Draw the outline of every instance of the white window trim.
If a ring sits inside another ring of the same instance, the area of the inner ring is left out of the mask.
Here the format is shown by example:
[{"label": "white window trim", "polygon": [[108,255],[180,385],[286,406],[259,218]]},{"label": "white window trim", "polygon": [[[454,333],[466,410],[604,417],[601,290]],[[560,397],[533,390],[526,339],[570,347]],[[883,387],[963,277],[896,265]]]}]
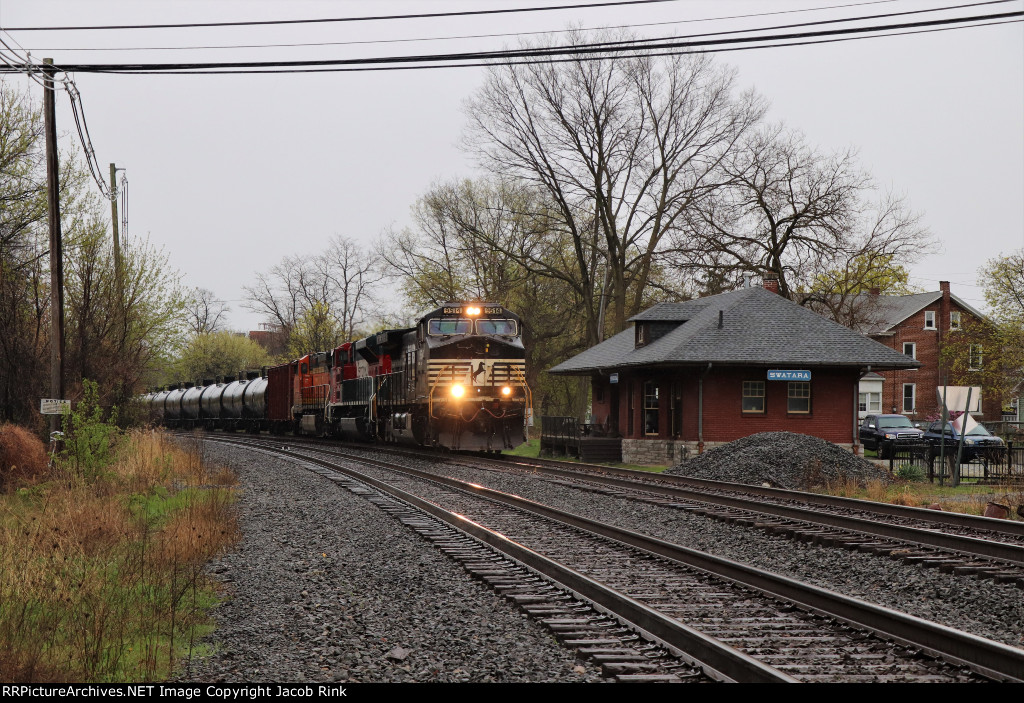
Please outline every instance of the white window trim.
[{"label": "white window trim", "polygon": [[[935,311],[925,311],[925,318],[924,329],[929,330],[933,330],[937,329],[935,321]],[[929,321],[932,323],[929,325]]]},{"label": "white window trim", "polygon": [[[949,329],[952,331],[956,330],[960,330],[962,326],[962,314],[958,311],[950,311],[950,324]],[[954,325],[954,315],[956,321]]]},{"label": "white window trim", "polygon": [[[971,344],[969,347],[969,371],[979,371],[983,370],[983,345],[979,344]],[[978,349],[977,357],[978,365],[976,366],[972,363],[975,359],[974,348]]]},{"label": "white window trim", "polygon": [[[876,414],[881,412],[881,392],[873,391],[866,391],[858,393],[858,402],[859,412],[865,415],[874,413]],[[863,404],[865,406],[861,410],[860,405]],[[863,398],[863,403],[861,402]]]},{"label": "white window trim", "polygon": [[[916,412],[916,384],[910,383],[903,383],[903,390],[902,413],[912,413]],[[911,388],[911,397],[912,407],[908,408],[906,405],[906,401],[907,397],[906,390],[908,386]]]},{"label": "white window trim", "polygon": [[[903,355],[908,356],[915,361],[918,360],[918,343],[914,342],[903,342]],[[907,371],[914,371],[919,369],[913,368],[908,368]],[[909,354],[906,353],[906,349],[909,344],[910,350]]]}]

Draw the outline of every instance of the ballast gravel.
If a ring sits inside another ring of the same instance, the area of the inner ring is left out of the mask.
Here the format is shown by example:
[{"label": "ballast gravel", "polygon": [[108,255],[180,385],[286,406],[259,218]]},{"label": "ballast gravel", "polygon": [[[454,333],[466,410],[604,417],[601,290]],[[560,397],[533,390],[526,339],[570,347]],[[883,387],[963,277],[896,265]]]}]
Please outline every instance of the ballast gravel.
[{"label": "ballast gravel", "polygon": [[1020,648],[1024,648],[1024,596],[1015,585],[949,573],[884,557],[799,541],[747,527],[721,522],[695,513],[600,494],[545,480],[534,474],[524,475],[489,469],[474,469],[445,463],[416,461],[416,467],[525,497],[556,508],[586,516],[789,577]]},{"label": "ballast gravel", "polygon": [[290,462],[242,449],[227,449],[206,441],[205,460],[232,468],[239,476],[238,505],[243,536],[237,548],[208,565],[209,573],[222,584],[225,601],[212,611],[216,629],[189,660],[182,663],[176,679],[183,682],[579,682],[603,680],[599,670],[556,642],[551,633],[463,570],[419,536],[363,498]]},{"label": "ballast gravel", "polygon": [[805,489],[842,481],[851,481],[863,484],[868,481],[890,482],[891,478],[886,470],[873,464],[830,442],[814,437],[788,432],[766,432],[754,434],[711,449],[666,471],[666,473],[694,478],[758,485],[767,483],[776,488],[793,489]]}]

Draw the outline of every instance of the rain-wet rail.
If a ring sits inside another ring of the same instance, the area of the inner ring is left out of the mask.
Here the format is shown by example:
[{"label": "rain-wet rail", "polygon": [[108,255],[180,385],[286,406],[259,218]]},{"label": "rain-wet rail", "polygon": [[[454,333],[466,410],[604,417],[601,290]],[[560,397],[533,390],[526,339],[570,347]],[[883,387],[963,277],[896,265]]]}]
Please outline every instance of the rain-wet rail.
[{"label": "rain-wet rail", "polygon": [[[265,450],[345,472],[338,461],[361,463],[359,479],[382,491],[389,485],[407,492],[400,498],[451,522],[480,540],[499,546],[512,558],[549,575],[592,602],[595,608],[618,612],[667,651],[683,650],[703,663],[703,668],[720,678],[735,680],[859,681],[968,681],[982,678],[1015,679],[1024,668],[1024,651],[681,547],[568,514],[482,487],[360,457],[314,458],[312,454],[339,454],[333,450],[286,443],[294,450],[281,450],[282,441],[256,440]],[[549,611],[548,624],[587,644],[583,649],[598,652],[624,676],[682,677],[672,671],[685,665],[686,657],[666,666],[645,653],[628,654],[611,640],[586,634],[592,615]],[[488,567],[488,558],[473,558],[478,571],[507,585],[516,581]],[[544,603],[542,596],[520,591],[515,594],[529,602]]]},{"label": "rain-wet rail", "polygon": [[[473,459],[452,460],[470,466],[485,462],[490,466],[516,468],[545,477],[567,486],[678,509],[796,539],[893,558],[908,563],[1024,587],[1024,537],[1018,536],[1024,523],[940,512],[947,520],[934,518],[937,511],[845,499],[818,502],[831,496],[666,476],[650,479],[632,470],[627,478],[616,472],[605,476],[597,466],[581,470],[538,463]],[[891,513],[888,508],[907,508]]]}]

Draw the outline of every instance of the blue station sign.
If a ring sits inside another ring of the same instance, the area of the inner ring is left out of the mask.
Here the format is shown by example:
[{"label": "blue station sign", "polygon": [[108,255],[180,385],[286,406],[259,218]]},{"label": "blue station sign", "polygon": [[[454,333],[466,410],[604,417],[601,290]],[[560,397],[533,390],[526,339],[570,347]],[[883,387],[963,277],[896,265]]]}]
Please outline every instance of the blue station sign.
[{"label": "blue station sign", "polygon": [[784,370],[770,369],[767,373],[767,380],[786,381],[811,381],[811,370]]}]

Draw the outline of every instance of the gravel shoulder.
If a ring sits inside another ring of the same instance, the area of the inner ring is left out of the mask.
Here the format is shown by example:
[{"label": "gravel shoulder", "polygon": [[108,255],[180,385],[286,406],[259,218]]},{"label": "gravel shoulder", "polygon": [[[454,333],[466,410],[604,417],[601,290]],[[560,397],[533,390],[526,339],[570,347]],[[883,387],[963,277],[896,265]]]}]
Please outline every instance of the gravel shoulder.
[{"label": "gravel shoulder", "polygon": [[177,679],[192,682],[579,682],[603,680],[597,669],[560,645],[547,630],[466,573],[431,546],[366,500],[290,462],[244,450],[208,443],[204,450],[207,461],[231,467],[238,473],[240,522],[243,537],[236,550],[213,561],[207,569],[223,586],[225,601],[212,612],[217,630],[202,645],[213,653],[183,663]]}]

